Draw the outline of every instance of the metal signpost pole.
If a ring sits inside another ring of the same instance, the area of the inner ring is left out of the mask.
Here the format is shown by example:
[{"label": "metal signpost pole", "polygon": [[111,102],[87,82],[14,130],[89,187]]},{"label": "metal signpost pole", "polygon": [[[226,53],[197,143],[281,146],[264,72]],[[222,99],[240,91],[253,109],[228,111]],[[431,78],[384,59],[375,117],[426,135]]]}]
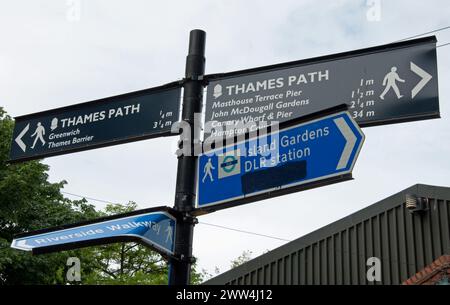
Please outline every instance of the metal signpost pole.
[{"label": "metal signpost pole", "polygon": [[191,266],[193,261],[192,254],[193,231],[195,220],[190,213],[195,207],[196,166],[197,158],[194,153],[194,140],[198,133],[194,128],[200,128],[199,124],[194,124],[195,113],[200,113],[201,109],[203,93],[203,77],[205,70],[205,45],[206,33],[201,30],[194,30],[190,32],[189,50],[186,62],[182,118],[183,121],[189,124],[190,130],[190,137],[189,142],[191,147],[190,156],[184,155],[179,156],[178,161],[175,202],[174,208],[184,216],[179,220],[176,232],[175,253],[179,256],[179,260],[172,260],[169,272],[169,285],[186,285],[190,284]]}]

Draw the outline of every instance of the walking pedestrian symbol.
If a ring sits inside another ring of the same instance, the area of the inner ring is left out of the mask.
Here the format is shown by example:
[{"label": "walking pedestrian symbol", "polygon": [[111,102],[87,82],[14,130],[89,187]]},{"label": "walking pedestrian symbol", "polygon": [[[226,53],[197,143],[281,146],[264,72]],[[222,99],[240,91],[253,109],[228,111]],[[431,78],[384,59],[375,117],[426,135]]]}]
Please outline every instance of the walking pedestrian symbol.
[{"label": "walking pedestrian symbol", "polygon": [[35,149],[34,148],[36,144],[38,139],[41,141],[43,147],[46,143],[43,137],[45,134],[45,129],[42,125],[41,122],[38,122],[37,125],[37,127],[35,131],[31,136],[32,137],[36,136],[35,137],[35,139],[31,148],[31,149]]},{"label": "walking pedestrian symbol", "polygon": [[214,181],[211,170],[214,170],[215,168],[212,163],[211,160],[211,158],[209,158],[207,163],[205,165],[203,170],[204,174],[202,181],[204,184],[206,177],[209,177],[211,182],[213,182]]},{"label": "walking pedestrian symbol", "polygon": [[167,235],[166,238],[165,243],[167,243],[172,242],[173,230],[172,226],[169,225],[166,229],[165,231]]},{"label": "walking pedestrian symbol", "polygon": [[384,96],[388,93],[391,88],[393,89],[397,97],[397,99],[399,99],[403,97],[403,95],[401,95],[400,91],[396,83],[397,81],[400,82],[404,83],[406,81],[402,79],[398,75],[397,71],[397,67],[393,66],[395,67],[392,67],[390,72],[384,77],[382,85],[386,86],[383,92],[380,96],[381,99],[384,100]]}]

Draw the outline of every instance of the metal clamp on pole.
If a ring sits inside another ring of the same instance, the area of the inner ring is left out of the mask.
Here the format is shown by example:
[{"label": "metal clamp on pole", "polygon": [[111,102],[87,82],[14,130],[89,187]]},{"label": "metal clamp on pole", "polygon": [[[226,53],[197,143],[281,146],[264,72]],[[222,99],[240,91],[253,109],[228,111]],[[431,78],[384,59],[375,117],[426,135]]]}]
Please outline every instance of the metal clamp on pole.
[{"label": "metal clamp on pole", "polygon": [[175,249],[175,253],[180,259],[171,261],[169,273],[169,285],[189,285],[191,276],[191,266],[193,263],[192,251],[193,235],[193,231],[196,220],[190,213],[195,207],[195,198],[196,166],[197,158],[194,153],[194,144],[200,133],[200,124],[194,124],[195,113],[200,113],[202,104],[204,84],[205,60],[205,51],[206,33],[201,30],[194,30],[190,32],[189,51],[186,60],[185,78],[183,80],[184,95],[183,102],[182,120],[189,124],[190,130],[190,138],[191,150],[189,155],[183,154],[178,157],[178,163],[175,200],[174,209],[184,215],[177,222]]},{"label": "metal clamp on pole", "polygon": [[191,214],[185,214],[187,215],[183,216],[183,221],[187,223],[191,224],[195,226],[197,223],[198,225],[198,219],[196,217],[189,215]]},{"label": "metal clamp on pole", "polygon": [[173,256],[168,256],[167,259],[171,265],[174,262],[179,262],[177,263],[183,262],[193,264],[195,264],[196,260],[196,258],[192,256],[191,257],[187,257],[183,255],[177,255]]},{"label": "metal clamp on pole", "polygon": [[183,86],[186,82],[191,81],[200,81],[203,86],[206,87],[209,83],[210,82],[206,75],[201,75],[199,76],[193,76],[184,78],[176,82],[179,85]]}]

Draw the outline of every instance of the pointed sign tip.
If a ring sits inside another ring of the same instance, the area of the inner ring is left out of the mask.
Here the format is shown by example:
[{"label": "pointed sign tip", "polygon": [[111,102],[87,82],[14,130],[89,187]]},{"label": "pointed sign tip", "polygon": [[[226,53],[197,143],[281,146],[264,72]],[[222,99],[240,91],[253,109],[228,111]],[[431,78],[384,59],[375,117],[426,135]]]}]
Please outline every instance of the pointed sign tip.
[{"label": "pointed sign tip", "polygon": [[24,152],[26,152],[26,146],[22,139],[23,136],[28,132],[30,125],[31,124],[27,124],[26,126],[15,139],[15,141],[22,150]]},{"label": "pointed sign tip", "polygon": [[410,67],[411,71],[415,73],[419,76],[421,77],[421,79],[411,91],[412,97],[413,100],[417,94],[423,89],[432,78],[432,75],[431,75],[427,72],[418,66],[413,62],[411,60],[410,65]]}]

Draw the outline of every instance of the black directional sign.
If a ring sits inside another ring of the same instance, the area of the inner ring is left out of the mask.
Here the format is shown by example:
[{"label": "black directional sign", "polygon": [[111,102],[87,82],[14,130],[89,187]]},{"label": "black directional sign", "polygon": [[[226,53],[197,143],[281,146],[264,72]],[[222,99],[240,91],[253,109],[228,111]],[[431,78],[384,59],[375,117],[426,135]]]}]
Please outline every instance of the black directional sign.
[{"label": "black directional sign", "polygon": [[429,37],[345,53],[260,68],[208,76],[208,87],[205,116],[206,124],[205,136],[228,136],[246,131],[242,124],[254,121],[283,122],[341,104],[348,104],[350,113],[361,127],[439,117],[438,85],[436,51],[436,37]]},{"label": "black directional sign", "polygon": [[174,84],[161,87],[139,91],[94,101],[24,116],[16,117],[10,155],[11,162],[28,160],[118,144],[128,142],[141,140],[155,137],[171,135],[171,125],[179,120],[180,102],[180,87]]}]

